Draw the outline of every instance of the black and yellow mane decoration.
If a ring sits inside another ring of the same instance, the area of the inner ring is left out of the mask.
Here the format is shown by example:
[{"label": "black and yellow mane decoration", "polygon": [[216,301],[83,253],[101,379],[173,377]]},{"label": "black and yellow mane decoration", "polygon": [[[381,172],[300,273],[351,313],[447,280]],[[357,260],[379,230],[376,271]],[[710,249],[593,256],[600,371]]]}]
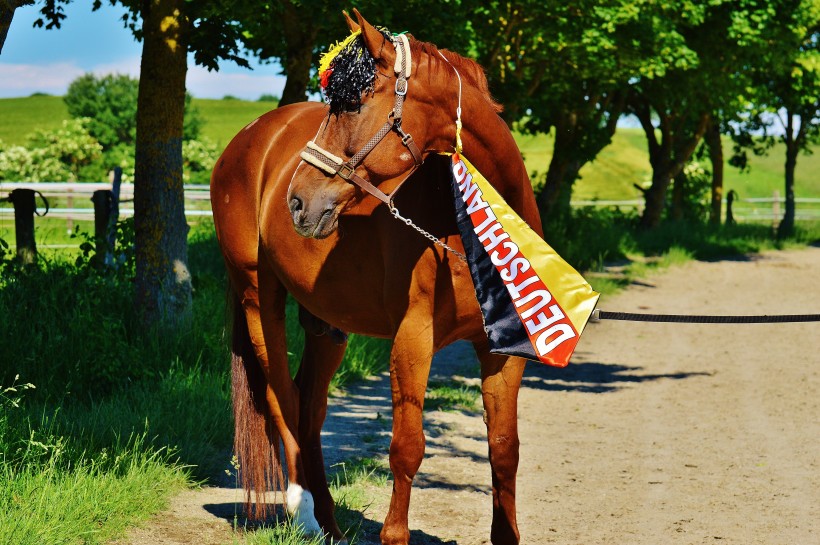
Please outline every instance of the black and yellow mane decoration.
[{"label": "black and yellow mane decoration", "polygon": [[[362,96],[366,93],[373,93],[376,74],[376,61],[366,48],[360,31],[355,31],[344,40],[335,44],[321,57],[318,71],[323,94],[330,107],[330,113],[337,115],[344,111],[359,111],[362,101]],[[380,32],[389,40],[393,39],[391,33],[381,27]]]}]

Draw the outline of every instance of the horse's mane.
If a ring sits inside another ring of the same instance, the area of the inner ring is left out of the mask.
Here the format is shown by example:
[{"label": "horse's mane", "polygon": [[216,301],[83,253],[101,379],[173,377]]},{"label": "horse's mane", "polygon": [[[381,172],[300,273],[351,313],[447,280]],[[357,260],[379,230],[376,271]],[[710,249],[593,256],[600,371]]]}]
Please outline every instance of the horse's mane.
[{"label": "horse's mane", "polygon": [[[411,38],[409,42],[412,55],[417,58],[420,53],[427,54],[431,58],[430,68],[433,75],[443,71],[452,75],[453,67],[457,70],[466,83],[478,89],[497,114],[503,110],[503,106],[494,100],[490,93],[487,79],[484,70],[477,62],[446,49],[440,49],[434,44]],[[447,62],[440,56],[439,52],[447,57]]]},{"label": "horse's mane", "polygon": [[[357,31],[344,40],[331,47],[321,60],[319,70],[320,84],[325,98],[330,105],[330,113],[338,115],[342,111],[357,111],[361,106],[362,95],[372,93],[376,72],[376,61],[365,47],[361,34]],[[486,100],[489,106],[497,113],[502,112],[502,106],[491,97],[483,68],[477,62],[445,49],[440,49],[433,44],[410,37],[409,42],[412,56],[416,58],[426,54],[430,60],[430,76],[439,75],[451,77],[454,68],[459,72],[465,83],[477,89]],[[385,39],[390,39],[390,32],[383,28],[379,28]],[[447,56],[445,60],[441,55]]]}]

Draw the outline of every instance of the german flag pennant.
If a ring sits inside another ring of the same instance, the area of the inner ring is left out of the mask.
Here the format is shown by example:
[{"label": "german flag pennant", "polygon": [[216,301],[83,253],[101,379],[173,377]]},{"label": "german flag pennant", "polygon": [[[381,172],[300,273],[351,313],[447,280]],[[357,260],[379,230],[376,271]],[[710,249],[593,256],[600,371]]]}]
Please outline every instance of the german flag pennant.
[{"label": "german flag pennant", "polygon": [[522,357],[559,367],[567,365],[599,296],[578,272],[566,262],[519,217],[490,184],[463,156],[452,154],[453,187],[458,224],[483,317],[491,352]]}]

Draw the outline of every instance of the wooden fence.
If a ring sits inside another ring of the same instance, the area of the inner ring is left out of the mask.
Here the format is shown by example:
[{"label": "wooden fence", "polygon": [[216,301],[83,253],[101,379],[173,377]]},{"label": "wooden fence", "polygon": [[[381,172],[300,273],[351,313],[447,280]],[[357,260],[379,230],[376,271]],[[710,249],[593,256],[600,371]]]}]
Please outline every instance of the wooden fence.
[{"label": "wooden fence", "polygon": [[[65,219],[67,231],[73,230],[73,221],[95,221],[95,235],[101,245],[108,239],[112,245],[111,235],[112,227],[119,217],[129,217],[134,215],[133,206],[127,206],[133,202],[134,186],[129,183],[120,183],[113,179],[110,183],[18,182],[0,182],[0,203],[7,204],[0,207],[0,220],[14,216],[18,255],[22,261],[32,261],[35,253],[33,219],[34,215]],[[732,212],[735,222],[762,221],[778,222],[782,217],[784,200],[776,191],[772,197],[762,198],[733,199]],[[211,217],[209,186],[186,184],[184,188],[186,218]],[[796,221],[820,221],[820,198],[796,198]],[[592,206],[642,210],[645,201],[640,199],[630,200],[577,200],[570,203],[575,207]]]},{"label": "wooden fence", "polygon": [[[756,198],[734,199],[732,206],[732,213],[735,220],[741,222],[749,222],[780,221],[783,216],[785,199],[779,196],[779,192],[775,191],[772,197]],[[643,198],[632,200],[573,200],[570,204],[574,207],[608,207],[632,210],[642,211],[644,206]],[[796,208],[795,220],[800,221],[820,221],[820,198],[795,198]],[[723,210],[726,210],[727,200],[723,200]]]}]

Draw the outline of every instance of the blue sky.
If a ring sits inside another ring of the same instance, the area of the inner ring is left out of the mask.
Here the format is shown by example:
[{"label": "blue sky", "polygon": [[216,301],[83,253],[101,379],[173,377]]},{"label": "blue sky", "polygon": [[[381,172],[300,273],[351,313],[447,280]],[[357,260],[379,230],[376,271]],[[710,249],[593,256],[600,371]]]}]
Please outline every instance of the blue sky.
[{"label": "blue sky", "polygon": [[[63,95],[71,81],[88,71],[98,75],[117,73],[138,76],[142,44],[135,41],[129,30],[124,27],[120,18],[124,12],[123,8],[106,5],[96,12],[91,11],[90,2],[81,1],[66,5],[67,17],[58,31],[32,27],[38,16],[37,6],[20,7],[16,12],[0,57],[0,98],[28,96],[35,92]],[[224,62],[216,73],[195,65],[191,56],[187,76],[187,86],[190,93],[198,98],[221,98],[227,94],[255,101],[263,92],[280,96],[285,81],[277,64],[262,64],[251,59],[252,70],[239,67],[231,62]]]}]

